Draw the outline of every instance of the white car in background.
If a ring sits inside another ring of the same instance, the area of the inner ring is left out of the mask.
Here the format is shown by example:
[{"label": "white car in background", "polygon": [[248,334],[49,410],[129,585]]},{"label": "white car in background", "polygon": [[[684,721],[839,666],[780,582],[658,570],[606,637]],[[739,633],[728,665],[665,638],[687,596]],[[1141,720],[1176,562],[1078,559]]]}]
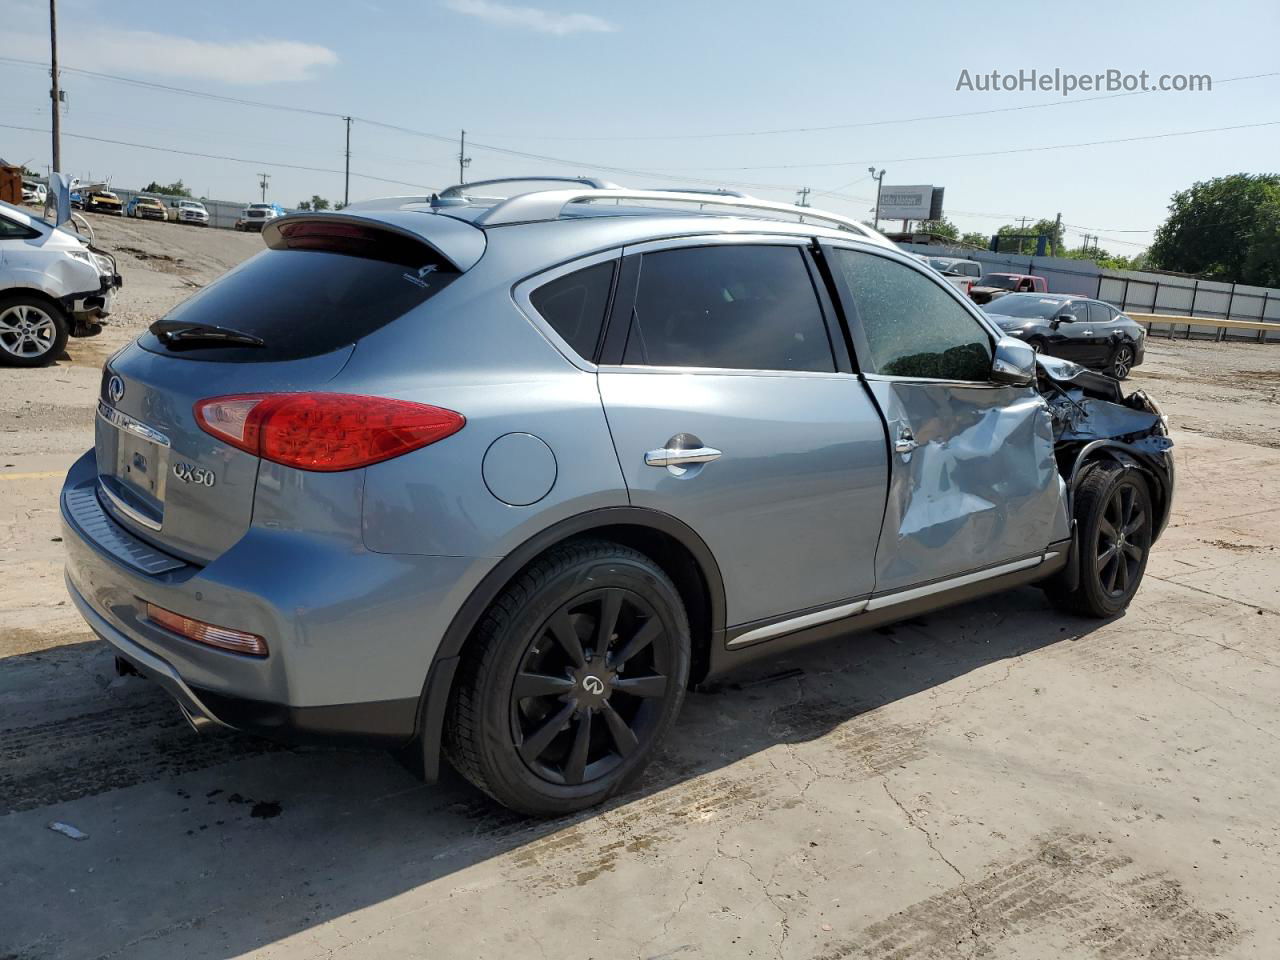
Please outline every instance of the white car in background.
[{"label": "white car in background", "polygon": [[203,226],[208,227],[210,220],[209,213],[202,203],[192,200],[171,201],[174,222],[183,223],[192,223]]},{"label": "white car in background", "polygon": [[19,207],[0,202],[0,363],[31,368],[51,363],[62,355],[69,336],[91,336],[101,331],[101,321],[111,313],[116,290],[122,285],[115,260],[70,233]]},{"label": "white car in background", "polygon": [[[967,297],[981,272],[980,265],[973,261],[933,257],[912,253],[912,257],[941,274],[946,281]],[[979,268],[977,273],[969,273],[967,269],[963,270],[955,270],[953,265],[966,265],[971,264]]]},{"label": "white car in background", "polygon": [[272,220],[286,215],[286,211],[276,203],[256,203],[246,206],[234,225],[236,230],[245,231],[255,230],[261,232],[264,226]]},{"label": "white car in background", "polygon": [[22,202],[42,207],[44,206],[47,196],[47,188],[45,184],[30,180],[23,180],[22,187]]}]

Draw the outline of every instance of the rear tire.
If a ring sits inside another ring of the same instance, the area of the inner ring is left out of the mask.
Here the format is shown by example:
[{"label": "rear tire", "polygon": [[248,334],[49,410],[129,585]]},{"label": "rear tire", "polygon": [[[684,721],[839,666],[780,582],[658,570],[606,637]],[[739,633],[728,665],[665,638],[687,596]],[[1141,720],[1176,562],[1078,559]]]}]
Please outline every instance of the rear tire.
[{"label": "rear tire", "polygon": [[682,703],[690,666],[689,624],[679,593],[667,575],[648,557],[632,549],[602,540],[583,540],[555,547],[515,579],[486,612],[462,659],[449,704],[444,741],[446,757],[465,778],[500,803],[525,815],[550,816],[574,812],[605,801],[639,776],[676,717]]},{"label": "rear tire", "polygon": [[1114,349],[1108,364],[1106,373],[1118,380],[1124,380],[1128,378],[1134,364],[1135,355],[1133,346],[1125,342],[1121,342]]},{"label": "rear tire", "polygon": [[1148,560],[1154,523],[1154,512],[1148,484],[1139,471],[1109,462],[1100,462],[1091,468],[1078,487],[1073,512],[1077,523],[1078,549],[1075,561],[1079,566],[1078,585],[1072,590],[1066,590],[1066,578],[1060,574],[1046,584],[1046,594],[1060,610],[1082,616],[1104,618],[1114,616],[1127,608],[1140,585]]},{"label": "rear tire", "polygon": [[70,326],[65,312],[51,301],[28,294],[15,294],[0,297],[0,361],[11,366],[31,368],[48,365],[63,355],[69,334]]}]

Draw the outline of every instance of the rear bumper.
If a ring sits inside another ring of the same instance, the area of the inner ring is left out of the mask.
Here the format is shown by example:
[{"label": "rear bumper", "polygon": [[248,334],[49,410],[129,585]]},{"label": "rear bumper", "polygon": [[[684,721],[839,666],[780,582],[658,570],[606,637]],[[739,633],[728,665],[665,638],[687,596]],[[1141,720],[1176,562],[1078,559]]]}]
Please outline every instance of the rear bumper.
[{"label": "rear bumper", "polygon": [[[96,463],[91,450],[71,468],[62,492],[61,508],[68,592],[88,624],[115,652],[166,689],[196,726],[221,725],[286,741],[358,741],[395,746],[415,736],[426,678],[439,643],[454,613],[492,563],[453,557],[404,557],[370,553],[328,538],[255,528],[207,567],[187,563],[151,546],[117,523],[96,498]],[[202,645],[161,628],[144,616],[146,602],[204,621],[253,632],[267,639],[269,656],[254,657]]]}]

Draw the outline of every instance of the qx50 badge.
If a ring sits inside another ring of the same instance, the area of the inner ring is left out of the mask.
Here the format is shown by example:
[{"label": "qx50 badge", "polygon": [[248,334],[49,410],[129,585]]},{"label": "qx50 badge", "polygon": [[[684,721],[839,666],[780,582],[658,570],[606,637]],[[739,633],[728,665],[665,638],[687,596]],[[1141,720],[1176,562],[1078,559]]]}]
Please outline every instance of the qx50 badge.
[{"label": "qx50 badge", "polygon": [[184,462],[176,462],[173,467],[174,475],[185,483],[192,483],[209,487],[214,487],[216,480],[213,471]]}]

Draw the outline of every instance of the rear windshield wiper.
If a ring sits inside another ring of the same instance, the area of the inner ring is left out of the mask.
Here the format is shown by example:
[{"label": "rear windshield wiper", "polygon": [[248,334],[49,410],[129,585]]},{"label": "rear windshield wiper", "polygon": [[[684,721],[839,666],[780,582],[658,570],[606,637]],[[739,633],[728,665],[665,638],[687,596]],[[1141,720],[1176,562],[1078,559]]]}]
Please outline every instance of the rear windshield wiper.
[{"label": "rear windshield wiper", "polygon": [[265,347],[265,341],[257,336],[231,328],[213,324],[184,322],[179,320],[158,320],[148,328],[160,340],[167,345],[189,345],[193,346],[203,343],[214,346],[228,344],[257,347]]}]

